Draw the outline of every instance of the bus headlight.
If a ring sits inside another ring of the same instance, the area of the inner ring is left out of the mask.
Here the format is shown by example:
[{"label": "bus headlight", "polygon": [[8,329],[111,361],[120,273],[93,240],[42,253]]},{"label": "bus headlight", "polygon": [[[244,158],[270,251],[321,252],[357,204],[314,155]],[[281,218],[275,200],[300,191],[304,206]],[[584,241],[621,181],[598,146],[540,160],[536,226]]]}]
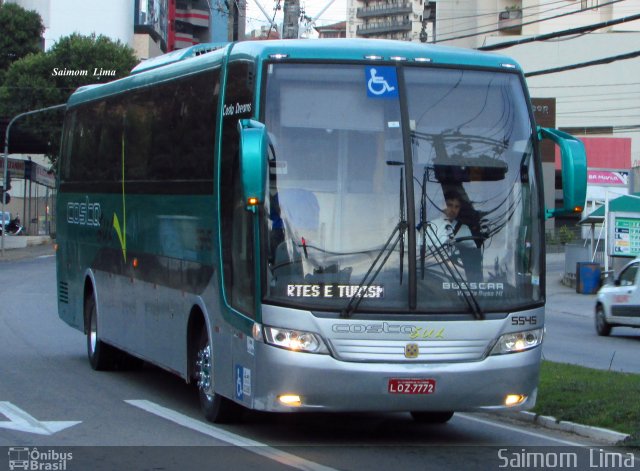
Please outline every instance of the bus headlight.
[{"label": "bus headlight", "polygon": [[496,343],[491,352],[491,355],[496,355],[520,352],[531,349],[542,344],[544,333],[544,328],[531,330],[520,332],[508,333],[501,336]]},{"label": "bus headlight", "polygon": [[329,352],[322,338],[316,334],[310,332],[266,326],[264,327],[265,339],[267,344],[294,351],[313,353],[328,354]]}]

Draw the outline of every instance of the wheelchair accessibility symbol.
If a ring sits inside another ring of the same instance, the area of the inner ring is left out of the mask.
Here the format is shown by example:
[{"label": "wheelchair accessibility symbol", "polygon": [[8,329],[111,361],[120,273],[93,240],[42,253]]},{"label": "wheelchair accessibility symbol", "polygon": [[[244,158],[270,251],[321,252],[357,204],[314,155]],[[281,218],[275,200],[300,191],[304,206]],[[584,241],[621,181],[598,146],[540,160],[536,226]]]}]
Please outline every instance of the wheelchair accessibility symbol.
[{"label": "wheelchair accessibility symbol", "polygon": [[396,71],[394,67],[384,66],[378,66],[376,67],[366,67],[367,91],[367,96],[373,98],[393,98],[398,96],[398,89]]}]

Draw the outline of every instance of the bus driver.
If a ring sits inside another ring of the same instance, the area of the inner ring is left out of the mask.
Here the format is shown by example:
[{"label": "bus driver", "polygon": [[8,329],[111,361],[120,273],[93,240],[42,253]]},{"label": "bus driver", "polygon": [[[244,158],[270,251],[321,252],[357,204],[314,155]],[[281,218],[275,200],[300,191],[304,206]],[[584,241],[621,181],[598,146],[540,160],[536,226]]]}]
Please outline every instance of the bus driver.
[{"label": "bus driver", "polygon": [[430,249],[431,253],[437,255],[440,249],[444,249],[449,255],[453,255],[455,247],[475,248],[475,244],[472,238],[471,232],[468,226],[457,219],[461,208],[461,201],[460,196],[455,192],[449,191],[444,194],[445,200],[444,216],[428,223],[427,232],[427,242]]}]

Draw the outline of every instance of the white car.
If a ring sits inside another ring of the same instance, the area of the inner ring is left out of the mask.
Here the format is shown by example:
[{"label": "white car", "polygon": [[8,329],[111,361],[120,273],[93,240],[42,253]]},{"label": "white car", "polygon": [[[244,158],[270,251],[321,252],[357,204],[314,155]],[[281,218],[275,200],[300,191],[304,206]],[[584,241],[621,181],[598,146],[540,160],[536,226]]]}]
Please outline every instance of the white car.
[{"label": "white car", "polygon": [[604,284],[598,292],[595,310],[595,325],[597,333],[602,336],[609,335],[613,326],[623,326],[640,327],[640,259],[635,259],[624,267],[611,283]]}]

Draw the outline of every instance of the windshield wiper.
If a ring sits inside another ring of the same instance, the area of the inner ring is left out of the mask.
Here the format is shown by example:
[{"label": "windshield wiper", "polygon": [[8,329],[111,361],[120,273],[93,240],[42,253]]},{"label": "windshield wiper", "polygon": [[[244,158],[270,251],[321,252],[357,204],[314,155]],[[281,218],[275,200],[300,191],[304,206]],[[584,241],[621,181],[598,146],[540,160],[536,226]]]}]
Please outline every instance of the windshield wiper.
[{"label": "windshield wiper", "polygon": [[[404,187],[404,169],[400,168],[400,193],[399,198],[400,220],[370,266],[358,287],[350,298],[347,304],[340,313],[340,317],[346,318],[351,316],[358,308],[364,296],[371,286],[395,249],[400,242],[400,284],[402,284],[404,263],[404,235],[407,228],[407,222],[405,218]],[[390,165],[404,165],[404,163],[393,161],[386,161]],[[385,257],[376,269],[376,266],[385,252],[387,252]],[[392,246],[391,244],[397,233],[398,234]]]},{"label": "windshield wiper", "polygon": [[443,244],[439,244],[439,241],[434,229],[426,222],[426,226],[431,229],[433,236],[425,229],[423,233],[429,238],[429,242],[434,249],[433,253],[436,260],[440,265],[445,267],[454,282],[459,286],[464,299],[476,319],[483,320],[485,316],[475,296],[466,281],[459,281],[465,279]]},{"label": "windshield wiper", "polygon": [[[347,304],[341,311],[340,316],[344,318],[349,317],[356,311],[361,302],[364,297],[364,293],[366,293],[373,283],[400,241],[404,237],[404,233],[407,228],[407,222],[401,219],[398,223],[372,263],[368,270]],[[386,251],[386,255],[377,268],[376,265]],[[395,236],[396,238],[392,245],[391,244]],[[373,274],[374,269],[376,269]]]}]

